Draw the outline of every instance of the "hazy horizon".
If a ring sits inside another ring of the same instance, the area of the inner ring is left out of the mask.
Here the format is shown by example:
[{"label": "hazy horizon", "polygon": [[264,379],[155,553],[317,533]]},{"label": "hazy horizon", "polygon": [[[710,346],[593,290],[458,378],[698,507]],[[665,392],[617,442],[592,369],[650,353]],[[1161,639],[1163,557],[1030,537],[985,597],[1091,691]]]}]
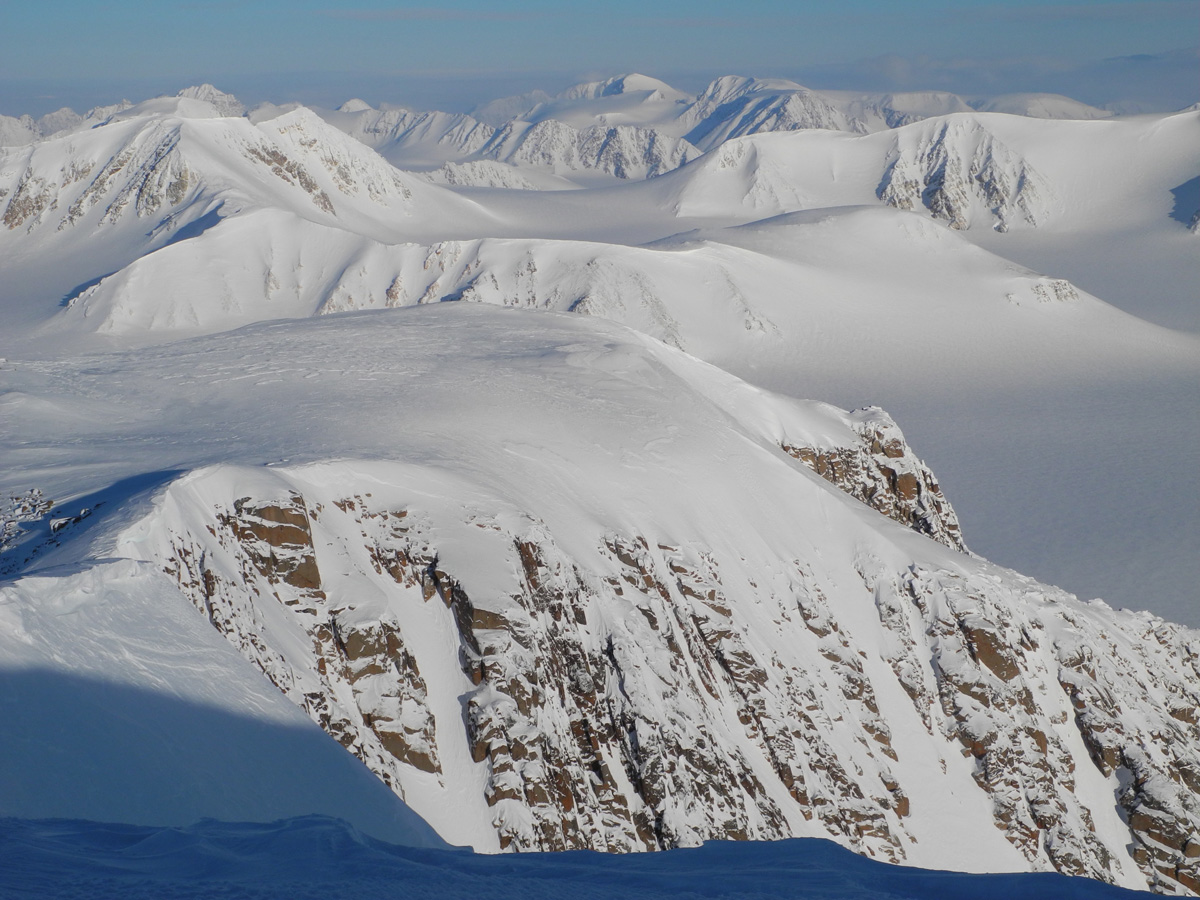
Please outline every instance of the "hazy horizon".
[{"label": "hazy horizon", "polygon": [[1033,4],[1016,0],[917,0],[900,8],[875,0],[849,0],[835,10],[819,3],[748,0],[733,15],[727,6],[706,0],[660,0],[651,7],[622,0],[600,7],[529,0],[491,4],[468,0],[446,8],[399,2],[361,2],[350,8],[312,2],[150,2],[118,0],[101,8],[76,0],[10,9],[10,34],[20,37],[0,61],[0,114],[40,116],[67,105],[79,111],[125,99],[136,101],[207,81],[251,104],[264,101],[334,106],[349,98],[458,112],[495,98],[537,89],[553,93],[578,82],[638,71],[694,92],[716,76],[731,74],[787,78],[816,89],[873,92],[943,90],[974,97],[1026,92],[1057,93],[1120,111],[1169,111],[1200,101],[1200,53],[1181,39],[1200,31],[1200,4],[1192,0],[1085,0],[1073,3]]}]

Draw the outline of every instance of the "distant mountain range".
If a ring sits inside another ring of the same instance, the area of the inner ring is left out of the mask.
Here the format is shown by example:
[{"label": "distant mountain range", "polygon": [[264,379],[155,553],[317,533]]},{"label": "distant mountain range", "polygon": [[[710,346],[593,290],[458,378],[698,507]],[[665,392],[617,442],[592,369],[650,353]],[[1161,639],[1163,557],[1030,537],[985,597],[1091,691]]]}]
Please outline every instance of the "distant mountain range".
[{"label": "distant mountain range", "polygon": [[[926,465],[901,431],[910,416],[984,514],[1033,489],[1040,503],[1012,517],[1044,546],[1072,537],[1095,541],[1085,564],[1104,573],[1137,566],[1140,546],[1180,584],[1194,561],[1186,490],[1200,379],[1200,337],[1149,323],[1057,273],[1020,264],[1030,247],[1056,246],[1068,261],[1148,234],[1156,253],[1127,263],[1147,280],[1195,265],[1195,220],[1177,213],[1180,188],[1200,176],[1200,110],[1122,118],[1049,94],[967,102],[951,94],[848,95],[774,80],[722,77],[694,96],[638,74],[496,101],[466,116],[344,103],[337,111],[243,104],[208,85],[131,105],[0,122],[0,498],[0,706],[9,722],[0,815],[186,825],[203,816],[247,820],[316,813],[345,817],[368,833],[416,844],[446,841],[485,850],[660,850],[722,839],[830,838],[868,857],[926,867],[1061,872],[1158,892],[1200,893],[1200,633],[1151,614],[1084,600],[987,561],[940,465]],[[1063,537],[1058,510],[1109,497],[1126,512]],[[812,398],[868,397],[851,412]],[[268,778],[274,747],[291,762]]]}]

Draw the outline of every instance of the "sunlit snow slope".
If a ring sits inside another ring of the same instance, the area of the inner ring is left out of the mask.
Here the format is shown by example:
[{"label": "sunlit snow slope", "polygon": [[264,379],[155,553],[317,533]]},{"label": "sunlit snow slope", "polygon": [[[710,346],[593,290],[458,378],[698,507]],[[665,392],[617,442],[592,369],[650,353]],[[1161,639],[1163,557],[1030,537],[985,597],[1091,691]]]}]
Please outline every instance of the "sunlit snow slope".
[{"label": "sunlit snow slope", "polygon": [[[410,843],[436,841],[397,796],[450,842],[485,849],[659,849],[727,838],[827,837],[880,860],[982,871],[1052,870],[1163,891],[1200,889],[1200,682],[1195,631],[1048,587],[966,552],[966,547],[1072,589],[1196,625],[1200,527],[1187,482],[1200,441],[1200,337],[1140,319],[1027,258],[1037,250],[1076,264],[1131,235],[1158,248],[1169,291],[1196,258],[1173,191],[1200,172],[1200,113],[1090,121],[1088,111],[1010,97],[1029,116],[975,111],[951,95],[823,96],[789,83],[722,78],[693,99],[645,76],[623,76],[550,97],[510,98],[467,118],[347,105],[323,117],[302,107],[253,110],[210,88],[25,128],[0,154],[0,499],[1,676],[11,734],[0,813],[179,825],[203,815],[256,821],[311,812],[342,816],[367,833]],[[373,149],[422,161],[423,175],[397,169]],[[933,466],[921,463],[882,402]]]},{"label": "sunlit snow slope", "polygon": [[[1191,631],[1068,596],[962,553],[954,515],[889,418],[772,396],[645,336],[596,320],[459,303],[262,325],[158,348],[9,366],[6,492],[35,481],[58,506],[30,514],[7,555],[15,591],[35,602],[59,589],[60,572],[102,557],[139,560],[156,590],[184,597],[283,692],[395,789],[449,841],[489,849],[646,849],[731,837],[827,836],[881,859],[976,870],[1058,869],[1130,885],[1191,883],[1192,771],[1198,769]],[[164,472],[148,498],[135,479]]]},{"label": "sunlit snow slope", "polygon": [[[981,552],[1083,593],[1200,624],[1200,524],[1191,498],[1171,487],[1200,444],[1200,339],[1116,314],[1096,297],[1157,320],[1186,322],[1195,298],[1195,235],[1177,217],[1180,191],[1200,170],[1200,112],[1124,119],[1050,121],[997,113],[953,112],[861,134],[812,128],[732,138],[677,171],[617,188],[567,191],[475,190],[432,185],[392,168],[363,145],[302,108],[259,110],[247,120],[195,93],[120,110],[105,124],[5,150],[0,266],[4,273],[2,354],[55,354],[59,348],[143,344],[270,319],[459,299],[602,315],[674,344],[768,388],[852,406],[882,404],[897,415],[952,488]],[[563,100],[569,105],[649,103],[612,83]],[[1085,277],[1093,297],[1060,274],[1094,272],[1119,273],[1119,277]],[[481,160],[500,184],[512,181],[496,161]],[[1099,488],[1093,472],[1116,473]]]}]

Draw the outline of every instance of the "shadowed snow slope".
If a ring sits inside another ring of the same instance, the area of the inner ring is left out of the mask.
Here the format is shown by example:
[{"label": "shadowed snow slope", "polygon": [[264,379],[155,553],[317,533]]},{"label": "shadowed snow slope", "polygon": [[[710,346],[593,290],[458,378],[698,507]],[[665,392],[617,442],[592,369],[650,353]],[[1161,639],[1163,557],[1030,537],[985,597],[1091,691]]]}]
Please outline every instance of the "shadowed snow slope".
[{"label": "shadowed snow slope", "polygon": [[89,900],[117,896],[132,898],[169,896],[197,900],[235,896],[265,900],[317,897],[340,900],[367,896],[411,900],[501,900],[567,896],[597,900],[653,900],[670,897],[730,897],[787,900],[850,900],[869,896],[878,900],[1005,900],[1017,896],[1034,900],[1118,900],[1146,896],[1101,884],[1053,875],[969,876],[946,872],[895,869],[856,857],[825,841],[797,840],[763,844],[711,843],[697,849],[632,858],[590,853],[533,854],[503,859],[388,845],[365,837],[340,822],[316,816],[259,826],[214,821],[170,831],[77,821],[0,821],[6,868],[6,889],[30,896],[58,896]]},{"label": "shadowed snow slope", "polygon": [[442,841],[382,784],[266,682],[153,568],[124,560],[27,580],[0,589],[0,713],[7,725],[0,747],[0,816],[100,817],[150,825],[187,825],[205,816],[260,821],[317,811],[347,819],[369,834],[401,843],[438,847]]}]

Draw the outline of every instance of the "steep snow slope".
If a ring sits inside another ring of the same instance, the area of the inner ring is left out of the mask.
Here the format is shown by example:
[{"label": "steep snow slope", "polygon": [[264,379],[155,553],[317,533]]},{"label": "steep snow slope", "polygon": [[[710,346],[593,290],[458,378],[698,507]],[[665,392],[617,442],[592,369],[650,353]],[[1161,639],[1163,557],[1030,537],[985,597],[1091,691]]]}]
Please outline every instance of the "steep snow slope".
[{"label": "steep snow slope", "polygon": [[681,115],[680,120],[688,129],[686,133],[689,140],[705,150],[713,149],[728,139],[761,132],[824,129],[861,133],[868,130],[863,123],[844,114],[819,95],[791,82],[731,77],[726,77],[713,81]]},{"label": "steep snow slope", "polygon": [[684,215],[712,216],[739,211],[747,219],[799,209],[881,201],[943,219],[995,253],[1049,274],[1065,277],[1130,312],[1169,327],[1200,330],[1200,309],[1193,286],[1200,274],[1200,261],[1188,226],[1197,202],[1194,184],[1200,170],[1200,116],[1193,110],[1172,115],[1092,121],[1048,121],[993,114],[967,114],[931,119],[891,131],[858,137],[818,132],[755,136],[730,142],[647,188]]},{"label": "steep snow slope", "polygon": [[957,228],[978,230],[1037,227],[1041,230],[1090,232],[1117,224],[1128,230],[1169,217],[1172,190],[1200,170],[1200,113],[1192,111],[1169,116],[1099,121],[1045,121],[988,113],[969,113],[930,119],[887,132],[858,136],[823,131],[758,135],[729,142],[685,168],[649,186],[666,202],[675,202],[681,215],[710,215],[742,206],[748,218],[807,208],[883,201],[899,208],[923,210]]},{"label": "steep snow slope", "polygon": [[[127,561],[94,562],[79,570],[59,570],[0,587],[0,711],[7,725],[0,747],[0,816],[100,818],[147,825],[191,825],[203,816],[263,821],[317,811],[352,821],[366,833],[401,843],[435,847],[441,843],[427,826],[277,692],[206,623],[156,568]],[[4,892],[10,890],[6,865]]]},{"label": "steep snow slope", "polygon": [[199,234],[231,214],[258,209],[285,211],[298,219],[391,240],[418,221],[421,232],[450,217],[480,214],[475,204],[391,167],[373,152],[329,126],[303,107],[255,124],[244,118],[228,117],[206,100],[185,97],[153,99],[113,115],[102,127],[0,152],[0,243],[6,277],[5,315],[13,325],[45,316],[48,300],[74,295],[145,254]]},{"label": "steep snow slope", "polygon": [[[1200,117],[1194,109],[1165,117],[1142,117],[1092,123],[1094,140],[1105,149],[1084,154],[1085,164],[1072,161],[1068,146],[1055,147],[1052,132],[1027,138],[1027,157],[1057,186],[1069,215],[1059,215],[1049,228],[1038,228],[1037,235],[1014,231],[1002,238],[982,231],[970,233],[970,237],[991,250],[1038,269],[1055,271],[1135,314],[1169,327],[1200,331],[1200,296],[1194,288],[1200,276],[1200,253],[1196,252],[1196,233],[1187,227],[1200,201]],[[1075,165],[1073,177],[1059,176]]]},{"label": "steep snow slope", "polygon": [[[168,575],[217,631],[450,839],[485,847],[634,849],[694,844],[707,838],[822,835],[883,859],[984,870],[1056,868],[1131,885],[1194,886],[1197,674],[1190,631],[1049,589],[918,534],[942,500],[887,419],[769,395],[651,339],[601,321],[460,303],[257,326],[156,349],[9,365],[4,491],[34,482],[69,512],[87,504],[87,517],[32,511],[9,543],[19,591],[35,599],[58,591],[55,565],[95,570],[97,558],[131,558]],[[120,501],[122,478],[177,470],[147,507]],[[81,498],[108,489],[105,508]],[[894,522],[850,494],[888,510]]]},{"label": "steep snow slope", "polygon": [[388,108],[377,110],[360,101],[349,101],[334,111],[320,113],[327,122],[368,145],[398,165],[420,167],[460,160],[477,153],[493,136],[495,129],[467,115],[438,112],[420,112],[402,108]]},{"label": "steep snow slope", "polygon": [[710,843],[702,849],[629,857],[585,853],[533,854],[502,858],[396,847],[370,840],[342,823],[314,816],[277,823],[269,827],[210,821],[185,829],[168,831],[84,822],[0,822],[0,836],[11,851],[6,873],[10,888],[34,896],[68,895],[83,899],[169,895],[205,900],[238,895],[273,900],[317,895],[330,900],[355,900],[362,897],[474,900],[482,896],[500,899],[566,895],[608,900],[735,896],[835,900],[920,898],[924,900],[1007,900],[1015,895],[1033,900],[1129,900],[1140,895],[1098,883],[1052,875],[969,875],[894,868],[859,858],[825,841],[794,841],[759,844]]}]

